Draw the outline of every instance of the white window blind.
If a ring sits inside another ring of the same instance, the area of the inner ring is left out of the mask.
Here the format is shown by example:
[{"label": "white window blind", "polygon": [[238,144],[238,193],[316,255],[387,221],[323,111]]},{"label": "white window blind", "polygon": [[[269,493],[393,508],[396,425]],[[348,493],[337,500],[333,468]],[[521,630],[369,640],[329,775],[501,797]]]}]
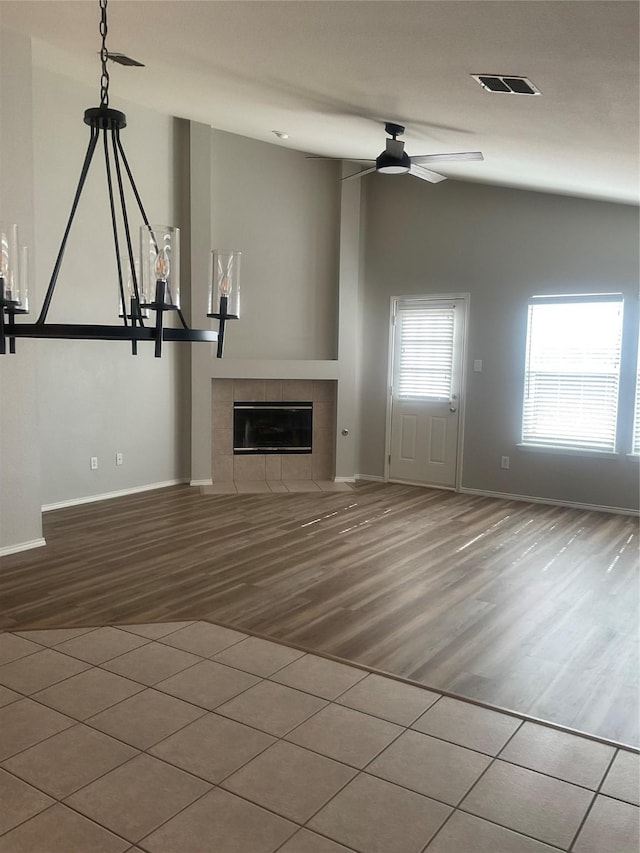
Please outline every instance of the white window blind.
[{"label": "white window blind", "polygon": [[450,400],[453,369],[454,339],[454,322],[455,308],[450,307],[431,307],[404,309],[399,310],[396,318],[397,330],[401,341],[397,394],[400,398],[416,398],[438,400]]},{"label": "white window blind", "polygon": [[636,379],[636,395],[635,400],[634,423],[633,436],[632,453],[640,456],[640,353],[639,351]]},{"label": "white window blind", "polygon": [[539,445],[608,451],[615,451],[623,308],[622,297],[615,295],[599,297],[551,297],[535,299],[529,305],[522,442]]}]

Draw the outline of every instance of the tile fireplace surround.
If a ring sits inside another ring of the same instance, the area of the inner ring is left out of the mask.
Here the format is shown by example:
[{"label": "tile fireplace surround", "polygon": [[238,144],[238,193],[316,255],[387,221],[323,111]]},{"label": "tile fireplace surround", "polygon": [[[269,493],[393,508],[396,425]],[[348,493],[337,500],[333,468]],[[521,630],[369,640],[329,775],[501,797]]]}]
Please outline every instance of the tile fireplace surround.
[{"label": "tile fireplace surround", "polygon": [[[336,380],[264,379],[213,379],[212,384],[212,479],[214,483],[261,481],[327,481],[333,479],[335,468],[335,416],[337,385]],[[313,452],[309,454],[280,454],[233,456],[233,402],[262,402],[267,401],[313,401]]]}]

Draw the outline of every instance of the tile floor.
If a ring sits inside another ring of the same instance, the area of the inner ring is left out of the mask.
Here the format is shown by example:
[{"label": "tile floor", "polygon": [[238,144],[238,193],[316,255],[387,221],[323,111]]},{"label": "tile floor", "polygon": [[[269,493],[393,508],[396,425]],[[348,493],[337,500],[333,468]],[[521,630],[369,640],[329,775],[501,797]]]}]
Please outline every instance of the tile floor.
[{"label": "tile floor", "polygon": [[639,754],[542,725],[205,622],[159,624],[0,633],[0,853],[325,853],[553,853],[639,853]]},{"label": "tile floor", "polygon": [[280,494],[293,493],[320,492],[354,491],[355,486],[347,482],[336,482],[332,480],[308,480],[264,480],[242,481],[224,481],[214,482],[213,485],[201,487],[201,492],[206,495],[237,494],[255,494],[276,493]]}]

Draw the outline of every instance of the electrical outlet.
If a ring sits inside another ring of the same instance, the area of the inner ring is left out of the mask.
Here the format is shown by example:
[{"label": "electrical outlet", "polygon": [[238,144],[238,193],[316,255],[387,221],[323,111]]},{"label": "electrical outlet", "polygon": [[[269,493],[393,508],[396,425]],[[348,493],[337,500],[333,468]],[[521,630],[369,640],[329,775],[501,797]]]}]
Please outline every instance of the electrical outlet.
[{"label": "electrical outlet", "polygon": [[501,460],[500,467],[505,470],[509,469],[510,465],[510,457],[508,456],[501,456]]},{"label": "electrical outlet", "polygon": [[117,453],[116,454],[116,465],[119,466],[123,465],[123,453],[119,452]]},{"label": "electrical outlet", "polygon": [[90,458],[90,464],[91,470],[97,470],[98,468],[98,457],[94,456]]}]

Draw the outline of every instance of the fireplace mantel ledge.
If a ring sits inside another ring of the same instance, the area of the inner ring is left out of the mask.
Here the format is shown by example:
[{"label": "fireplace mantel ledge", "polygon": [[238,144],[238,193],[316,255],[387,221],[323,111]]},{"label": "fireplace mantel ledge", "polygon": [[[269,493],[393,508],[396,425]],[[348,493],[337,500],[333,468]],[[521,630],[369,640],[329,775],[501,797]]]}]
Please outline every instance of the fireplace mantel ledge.
[{"label": "fireplace mantel ledge", "polygon": [[273,360],[225,358],[218,360],[213,360],[211,366],[211,378],[254,379],[304,379],[333,380],[338,379],[339,369],[339,360]]}]

